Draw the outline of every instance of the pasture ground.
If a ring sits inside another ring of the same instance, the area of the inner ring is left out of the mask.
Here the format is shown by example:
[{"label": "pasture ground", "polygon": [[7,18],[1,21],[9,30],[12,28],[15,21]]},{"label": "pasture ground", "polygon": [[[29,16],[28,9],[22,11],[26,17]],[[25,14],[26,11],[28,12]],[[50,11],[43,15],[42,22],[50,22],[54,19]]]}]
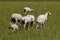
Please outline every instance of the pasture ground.
[{"label": "pasture ground", "polygon": [[[15,1],[17,2],[11,1],[0,1],[0,40],[60,40],[60,2],[55,2],[57,1],[53,2],[55,1],[49,1],[51,2],[47,1],[35,2],[21,2]],[[52,15],[48,17],[47,23],[46,23],[42,29],[37,29],[36,31],[35,26],[34,24],[33,27],[29,30],[24,30],[20,27],[22,27],[19,23],[19,29],[17,33],[12,33],[8,28],[10,25],[10,18],[11,14],[17,12],[24,16],[24,15],[28,15],[24,13],[23,10],[23,9],[26,5],[27,6],[34,9],[34,10],[35,11],[30,13],[32,14],[36,17],[39,15],[43,14],[47,11],[49,11],[47,10],[51,11]]]}]

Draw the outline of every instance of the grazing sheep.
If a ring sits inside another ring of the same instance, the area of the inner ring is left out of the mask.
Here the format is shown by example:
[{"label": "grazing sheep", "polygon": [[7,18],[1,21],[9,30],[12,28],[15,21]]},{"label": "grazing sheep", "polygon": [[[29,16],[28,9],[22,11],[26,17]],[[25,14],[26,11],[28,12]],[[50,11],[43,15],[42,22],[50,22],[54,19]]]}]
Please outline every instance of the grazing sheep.
[{"label": "grazing sheep", "polygon": [[41,28],[42,28],[42,27],[46,21],[48,16],[52,14],[48,11],[49,12],[47,12],[43,15],[39,15],[37,18],[37,23],[36,21],[37,25],[36,28],[38,28],[40,24]]},{"label": "grazing sheep", "polygon": [[12,25],[8,28],[11,29],[12,32],[16,32],[18,29],[18,25],[16,24],[10,24]]},{"label": "grazing sheep", "polygon": [[28,7],[24,7],[24,12],[28,13],[33,11],[34,10]]},{"label": "grazing sheep", "polygon": [[13,13],[11,16],[11,22],[16,23],[21,21],[22,15],[17,13]]},{"label": "grazing sheep", "polygon": [[34,15],[26,15],[31,18],[31,22],[30,25],[32,26],[34,23],[35,18]]},{"label": "grazing sheep", "polygon": [[29,24],[28,30],[30,26],[33,22],[35,20],[33,18],[35,17],[31,15],[27,15],[27,16],[22,17],[22,24],[24,21],[24,30],[27,24]]}]

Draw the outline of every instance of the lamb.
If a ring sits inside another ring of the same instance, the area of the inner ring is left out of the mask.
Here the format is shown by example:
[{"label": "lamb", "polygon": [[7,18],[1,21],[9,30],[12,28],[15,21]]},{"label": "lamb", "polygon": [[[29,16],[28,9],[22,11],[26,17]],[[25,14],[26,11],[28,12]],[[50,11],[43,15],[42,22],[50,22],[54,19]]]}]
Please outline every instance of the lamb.
[{"label": "lamb", "polygon": [[40,25],[41,29],[44,24],[45,23],[46,23],[48,16],[51,15],[51,12],[47,11],[44,15],[39,15],[37,18],[37,22],[36,20],[37,25],[36,27],[37,29]]},{"label": "lamb", "polygon": [[28,7],[24,7],[24,12],[28,13],[33,11],[34,10]]},{"label": "lamb", "polygon": [[17,13],[13,13],[11,16],[11,22],[16,23],[21,21],[22,15]]},{"label": "lamb", "polygon": [[12,32],[17,32],[18,29],[18,25],[14,23],[13,25],[11,22],[11,26],[8,28],[11,29]]}]

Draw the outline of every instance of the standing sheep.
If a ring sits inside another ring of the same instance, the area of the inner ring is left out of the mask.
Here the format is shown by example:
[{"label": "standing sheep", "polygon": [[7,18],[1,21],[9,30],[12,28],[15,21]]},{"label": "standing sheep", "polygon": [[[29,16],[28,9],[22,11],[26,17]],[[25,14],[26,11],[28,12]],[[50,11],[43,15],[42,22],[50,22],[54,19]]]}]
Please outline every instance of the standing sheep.
[{"label": "standing sheep", "polygon": [[32,24],[34,20],[34,16],[30,15],[29,15],[22,17],[22,22],[24,22],[24,30],[28,22],[29,25],[28,30],[31,24],[32,26]]},{"label": "standing sheep", "polygon": [[31,18],[31,22],[30,25],[32,26],[34,23],[35,18],[34,15],[26,15]]},{"label": "standing sheep", "polygon": [[42,27],[46,21],[48,16],[52,14],[48,11],[49,12],[47,12],[43,15],[39,15],[37,18],[37,23],[36,21],[37,25],[36,28],[38,28],[40,24],[41,28],[42,28]]}]

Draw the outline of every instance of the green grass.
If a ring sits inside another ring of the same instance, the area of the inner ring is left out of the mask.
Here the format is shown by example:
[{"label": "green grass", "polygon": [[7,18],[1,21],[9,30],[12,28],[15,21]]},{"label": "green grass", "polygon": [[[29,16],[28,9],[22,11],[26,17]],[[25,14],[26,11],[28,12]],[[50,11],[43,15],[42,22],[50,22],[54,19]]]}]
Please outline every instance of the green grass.
[{"label": "green grass", "polygon": [[60,1],[60,0],[0,0],[1,1]]},{"label": "green grass", "polygon": [[[45,2],[47,1],[43,2],[44,1],[40,2],[15,2],[9,1],[11,2],[5,1],[3,2],[2,0],[0,3],[0,40],[60,40],[60,2]],[[23,8],[26,6],[30,7],[34,9],[34,10],[35,11],[30,13],[32,14],[36,17],[41,14],[43,14],[47,11],[49,11],[47,10],[51,11],[52,15],[48,17],[47,23],[46,23],[42,29],[37,29],[36,31],[35,27],[34,25],[30,30],[22,30],[20,25],[19,24],[19,29],[17,33],[11,33],[13,32],[9,31],[8,27],[10,26],[10,17],[12,13],[17,12],[23,15],[23,16],[26,15],[28,15],[24,13],[23,10]]]}]

